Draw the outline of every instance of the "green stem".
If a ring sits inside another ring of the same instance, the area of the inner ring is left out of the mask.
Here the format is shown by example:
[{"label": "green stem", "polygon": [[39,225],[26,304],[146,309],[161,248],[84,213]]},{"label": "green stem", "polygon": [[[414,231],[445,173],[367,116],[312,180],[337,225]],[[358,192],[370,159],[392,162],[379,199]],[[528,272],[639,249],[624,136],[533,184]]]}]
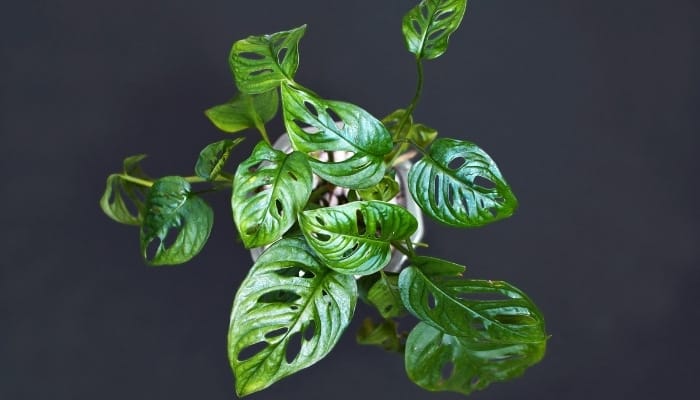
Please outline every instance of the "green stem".
[{"label": "green stem", "polygon": [[[417,78],[417,82],[415,94],[409,106],[406,110],[401,119],[398,126],[398,135],[397,142],[406,141],[406,133],[403,132],[406,124],[412,116],[414,111],[421,96],[422,92],[424,79],[423,75],[423,66],[420,58],[416,57]],[[405,143],[401,144],[388,165],[392,167],[398,157],[405,152],[407,145]]]},{"label": "green stem", "polygon": [[120,178],[126,181],[134,183],[140,185],[140,186],[149,187],[153,186],[154,182],[152,182],[152,181],[134,177],[126,174],[119,174]]}]

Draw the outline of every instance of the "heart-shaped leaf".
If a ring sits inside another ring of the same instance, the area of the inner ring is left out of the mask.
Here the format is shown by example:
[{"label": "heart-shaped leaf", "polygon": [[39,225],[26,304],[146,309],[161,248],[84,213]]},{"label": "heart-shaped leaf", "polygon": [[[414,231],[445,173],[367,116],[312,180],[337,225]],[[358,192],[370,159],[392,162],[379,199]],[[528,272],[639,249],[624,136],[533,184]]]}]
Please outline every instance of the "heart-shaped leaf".
[{"label": "heart-shaped leaf", "polygon": [[304,211],[299,216],[300,226],[310,245],[327,266],[341,273],[357,275],[367,275],[378,271],[386,266],[391,257],[391,241],[407,240],[417,228],[417,222],[413,215],[400,206],[378,201],[358,201],[339,206]]},{"label": "heart-shaped leaf", "polygon": [[417,268],[411,266],[402,271],[399,278],[399,287],[402,300],[407,309],[421,320],[450,335],[468,337],[475,341],[508,343],[513,342],[541,342],[545,336],[543,318],[534,303],[521,291],[505,282],[499,281],[450,279],[440,277],[431,279]]},{"label": "heart-shaped leaf", "polygon": [[240,164],[235,175],[233,193],[231,203],[234,220],[244,244],[247,248],[264,246],[278,240],[296,222],[297,214],[302,210],[310,195],[312,184],[312,175],[306,156],[298,152],[287,154],[272,148],[265,142],[261,141],[255,148],[251,156]]},{"label": "heart-shaped leaf", "polygon": [[419,59],[434,59],[446,52],[450,35],[458,28],[463,18],[467,5],[467,0],[422,0],[419,4],[408,12],[403,18],[402,29],[407,49]]},{"label": "heart-shaped leaf", "polygon": [[[200,252],[209,237],[213,223],[213,213],[210,207],[200,198],[190,193],[190,185],[184,178],[177,176],[171,176],[158,179],[150,189],[145,206],[145,214],[140,233],[141,252],[144,259],[149,265],[172,265],[186,262]],[[174,234],[176,239],[165,241],[169,233]],[[156,248],[151,245],[155,241]]]},{"label": "heart-shaped leaf", "polygon": [[343,160],[330,160],[326,162],[312,157],[310,163],[313,171],[322,178],[336,185],[353,189],[363,189],[376,185],[383,177],[386,169],[383,163],[383,156],[392,150],[391,136],[382,123],[366,111],[352,104],[338,101],[324,100],[297,85],[292,85],[285,82],[282,86],[282,102],[285,126],[293,146],[296,150],[314,155],[323,152],[344,153]]},{"label": "heart-shaped leaf", "polygon": [[250,128],[257,127],[270,121],[277,113],[279,102],[279,96],[276,88],[259,94],[252,94],[238,93],[233,99],[226,103],[212,107],[206,110],[205,114],[214,125],[221,130],[228,133],[235,133]]},{"label": "heart-shaped leaf", "polygon": [[357,297],[357,286],[352,276],[337,273],[324,267],[301,237],[283,239],[275,243],[261,255],[241,285],[234,301],[228,337],[228,355],[236,380],[236,392],[240,397],[263,389],[283,378],[315,363],[327,355],[337,342],[353,315]]},{"label": "heart-shaped leaf", "polygon": [[545,340],[533,343],[523,343],[517,342],[509,343],[475,342],[463,337],[458,337],[446,334],[428,324],[420,322],[411,332],[406,342],[405,363],[407,373],[410,379],[422,388],[432,391],[451,391],[466,394],[486,388],[491,383],[508,380],[520,376],[529,367],[540,361],[544,355],[546,344]]},{"label": "heart-shaped leaf", "polygon": [[105,214],[117,222],[129,225],[140,226],[143,219],[144,203],[148,187],[135,184],[122,178],[125,175],[141,178],[147,178],[140,168],[140,162],[147,156],[142,154],[125,158],[123,165],[123,174],[113,174],[108,177],[105,190],[100,200],[100,204],[101,208]]},{"label": "heart-shaped leaf", "polygon": [[471,142],[442,138],[436,140],[429,149],[429,153],[416,163],[409,172],[408,181],[409,190],[416,202],[426,214],[445,224],[458,227],[477,227],[511,216],[517,207],[517,200],[493,160],[482,150]]},{"label": "heart-shaped leaf", "polygon": [[251,94],[262,93],[277,88],[282,81],[292,80],[298,67],[299,61],[298,45],[305,32],[306,24],[294,29],[261,36],[252,36],[235,42],[230,53],[229,61],[238,88],[241,92]]},{"label": "heart-shaped leaf", "polygon": [[229,157],[232,149],[245,139],[243,138],[238,138],[234,139],[226,139],[207,145],[200,153],[195,168],[196,175],[207,180],[214,180],[221,173],[222,169]]}]

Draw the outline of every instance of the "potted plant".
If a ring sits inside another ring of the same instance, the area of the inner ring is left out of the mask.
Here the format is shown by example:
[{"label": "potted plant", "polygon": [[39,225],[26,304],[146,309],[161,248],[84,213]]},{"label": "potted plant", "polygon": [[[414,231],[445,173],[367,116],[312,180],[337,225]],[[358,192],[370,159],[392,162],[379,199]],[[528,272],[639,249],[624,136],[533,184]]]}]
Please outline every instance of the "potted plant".
[{"label": "potted plant", "polygon": [[[254,249],[256,261],[235,295],[228,338],[228,353],[239,397],[256,392],[293,373],[316,363],[331,351],[352,318],[358,298],[377,309],[380,321],[366,320],[357,335],[357,342],[404,354],[407,375],[424,389],[467,393],[516,376],[543,357],[547,339],[542,314],[524,293],[506,282],[463,278],[465,267],[424,253],[417,233],[419,216],[396,197],[411,198],[427,216],[452,227],[474,228],[506,218],[517,208],[516,198],[491,157],[472,142],[438,137],[435,130],[412,120],[423,86],[422,63],[444,54],[450,36],[462,22],[467,0],[423,0],[403,17],[405,45],[415,57],[418,74],[417,91],[409,105],[380,120],[354,104],[324,98],[294,80],[299,63],[299,45],[306,27],[242,39],[233,44],[229,59],[239,93],[230,101],[205,111],[216,127],[229,134],[255,128],[262,138],[249,156],[230,174],[225,169],[229,156],[244,137],[229,138],[207,145],[198,156],[193,177],[169,176],[151,180],[139,167],[143,154],[126,158],[121,172],[110,175],[100,203],[105,213],[118,222],[139,226],[141,253],[146,263],[155,266],[181,264],[193,258],[205,245],[212,227],[214,213],[192,185],[208,185],[204,192],[232,190],[231,204],[234,221],[244,247]],[[280,109],[288,136],[273,146],[265,127]],[[411,314],[420,321],[408,334],[399,330],[397,319]],[[406,264],[386,268],[393,256]],[[421,156],[413,166],[408,160]]]}]

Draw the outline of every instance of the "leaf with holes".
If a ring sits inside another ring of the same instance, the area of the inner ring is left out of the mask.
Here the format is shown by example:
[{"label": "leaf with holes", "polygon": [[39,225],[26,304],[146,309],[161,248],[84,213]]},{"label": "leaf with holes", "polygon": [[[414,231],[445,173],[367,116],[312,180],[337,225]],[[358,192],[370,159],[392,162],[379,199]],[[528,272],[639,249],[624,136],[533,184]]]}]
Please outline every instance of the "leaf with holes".
[{"label": "leaf with holes", "polygon": [[467,0],[422,0],[419,4],[408,12],[404,17],[402,23],[402,29],[407,49],[419,59],[434,59],[444,54],[447,49],[449,37],[459,27],[467,7]]},{"label": "leaf with holes", "polygon": [[386,266],[391,257],[391,242],[408,239],[417,227],[417,221],[412,214],[400,206],[378,201],[358,201],[339,206],[303,211],[299,216],[300,226],[309,243],[327,266],[341,273],[357,275],[367,275],[378,271]]},{"label": "leaf with holes", "polygon": [[[140,233],[141,252],[144,259],[149,265],[172,265],[186,262],[200,252],[209,237],[213,223],[213,213],[210,207],[200,198],[190,193],[190,184],[183,178],[176,175],[159,179],[153,185],[149,191],[145,206],[145,214]],[[170,232],[176,235],[172,242],[166,244],[166,238]]]},{"label": "leaf with holes", "polygon": [[299,64],[299,56],[298,45],[305,32],[306,24],[294,29],[261,36],[252,36],[235,42],[230,53],[229,61],[237,86],[241,92],[251,94],[263,93],[278,87],[281,82],[293,79]]},{"label": "leaf with holes", "polygon": [[[371,187],[380,182],[385,172],[383,157],[392,150],[391,136],[381,122],[376,119],[366,111],[349,103],[322,99],[300,86],[282,83],[282,103],[285,126],[293,146],[298,151],[316,156],[310,159],[312,170],[322,178],[336,185],[352,189],[363,189]],[[317,158],[324,152],[333,152],[335,159],[325,162]]]},{"label": "leaf with holes", "polygon": [[481,342],[540,342],[545,338],[544,322],[541,314],[534,303],[520,290],[505,282],[499,281],[448,279],[444,278],[432,279],[415,267],[409,267],[401,272],[399,279],[399,287],[402,300],[407,309],[419,319],[450,335],[468,337]]},{"label": "leaf with holes", "polygon": [[251,156],[240,164],[235,175],[231,203],[234,220],[244,244],[247,248],[264,246],[278,240],[296,222],[297,214],[301,211],[308,200],[312,185],[312,174],[305,155],[295,151],[289,154],[273,149],[265,142],[261,141],[255,148]]},{"label": "leaf with holes", "polygon": [[450,391],[468,394],[476,390],[484,389],[492,383],[508,380],[520,376],[529,367],[540,361],[544,355],[546,344],[545,338],[535,343],[524,342],[499,343],[487,342],[476,342],[464,337],[458,337],[446,334],[428,324],[421,322],[411,331],[406,342],[405,361],[406,370],[409,378],[419,386],[430,391]]},{"label": "leaf with holes", "polygon": [[416,202],[424,212],[438,221],[456,227],[478,227],[511,216],[517,207],[517,200],[493,160],[482,149],[470,142],[444,138],[436,140],[430,148],[428,153],[411,168],[408,178],[409,189]]},{"label": "leaf with holes", "polygon": [[398,333],[398,325],[394,320],[386,319],[377,325],[373,322],[371,318],[366,318],[358,331],[356,335],[356,340],[358,344],[365,345],[378,346],[387,351],[400,353],[404,351],[405,334]]},{"label": "leaf with holes", "polygon": [[201,151],[195,166],[195,172],[197,176],[210,181],[216,179],[221,172],[224,165],[228,159],[232,149],[245,139],[243,138],[237,138],[235,139],[227,139],[210,144]]},{"label": "leaf with holes", "polygon": [[[105,214],[117,222],[129,225],[140,226],[143,218],[144,201],[148,188],[123,179],[122,174],[113,174],[108,177],[105,190],[100,200],[100,204],[101,208]],[[146,156],[142,154],[128,157],[123,162],[123,174],[139,178],[148,178],[142,171],[139,164]]]},{"label": "leaf with holes", "polygon": [[376,307],[382,317],[386,318],[399,317],[405,315],[406,311],[400,296],[398,284],[398,275],[394,274],[389,274],[379,271],[381,277],[372,286],[369,290],[367,296],[369,302]]},{"label": "leaf with holes", "polygon": [[226,103],[212,107],[206,110],[205,114],[214,125],[221,130],[228,133],[235,133],[250,128],[257,127],[266,123],[273,119],[277,112],[279,103],[279,96],[276,88],[259,94],[252,94],[239,93],[233,99]]},{"label": "leaf with holes", "polygon": [[238,290],[234,301],[228,337],[228,355],[236,380],[236,392],[240,397],[263,389],[283,378],[315,363],[327,355],[338,341],[353,315],[357,297],[357,287],[353,276],[340,274],[326,268],[301,237],[283,239],[275,243],[261,255]]},{"label": "leaf with holes", "polygon": [[357,190],[358,196],[363,200],[369,200],[388,201],[394,198],[400,192],[399,184],[393,176],[385,175],[379,183],[370,188]]}]

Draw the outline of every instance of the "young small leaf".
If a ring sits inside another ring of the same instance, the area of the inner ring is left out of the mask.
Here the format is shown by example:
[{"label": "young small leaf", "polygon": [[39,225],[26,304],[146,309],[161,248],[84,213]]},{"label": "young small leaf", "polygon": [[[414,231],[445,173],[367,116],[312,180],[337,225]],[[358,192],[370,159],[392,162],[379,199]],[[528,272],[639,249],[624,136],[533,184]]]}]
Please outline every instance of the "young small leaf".
[{"label": "young small leaf", "polygon": [[466,268],[463,266],[449,261],[427,256],[417,256],[410,259],[410,265],[417,268],[426,276],[432,278],[448,278],[461,277]]},{"label": "young small leaf", "polygon": [[240,164],[235,175],[231,204],[234,220],[244,244],[247,248],[264,246],[278,240],[296,222],[297,216],[308,200],[312,186],[312,175],[306,156],[298,152],[287,154],[272,148],[265,142],[261,141],[255,148],[251,156]]},{"label": "young small leaf", "polygon": [[382,157],[393,149],[391,137],[383,124],[366,111],[354,105],[340,101],[324,100],[297,85],[283,83],[281,92],[285,126],[293,146],[297,150],[304,153],[315,153],[328,151],[339,152],[347,152],[348,158],[344,160],[335,160],[326,162],[313,158],[309,161],[313,171],[322,178],[336,185],[353,189],[362,189],[372,187],[384,177],[385,168]]},{"label": "young small leaf", "polygon": [[407,240],[417,227],[417,221],[412,214],[400,206],[378,201],[358,201],[339,206],[308,210],[299,214],[300,226],[310,245],[329,268],[345,274],[366,275],[376,272],[385,267],[391,258],[391,241]]},{"label": "young small leaf", "polygon": [[375,306],[383,318],[387,318],[400,317],[406,314],[406,310],[401,299],[398,284],[398,275],[384,273],[380,270],[380,278],[370,289],[367,296],[370,303]]},{"label": "young small leaf", "polygon": [[[213,213],[210,207],[200,198],[190,193],[190,184],[181,177],[171,176],[158,179],[150,189],[145,207],[145,214],[140,233],[141,252],[144,259],[149,265],[171,265],[184,263],[200,252],[209,237],[213,222]],[[166,238],[170,234],[175,236],[174,240],[166,244]],[[156,246],[153,252],[152,244],[154,241]]]},{"label": "young small leaf", "polygon": [[[113,174],[108,177],[105,190],[100,200],[100,204],[101,208],[105,214],[117,222],[129,225],[140,226],[143,220],[144,204],[148,188],[123,179],[120,174]],[[137,178],[148,179],[140,166],[140,162],[147,156],[143,154],[126,157],[123,162],[123,174]]]},{"label": "young small leaf", "polygon": [[232,309],[228,339],[228,353],[230,363],[236,378],[236,393],[241,397],[263,389],[283,378],[315,363],[327,355],[336,344],[349,323],[355,308],[357,296],[357,286],[352,276],[339,274],[324,267],[301,237],[283,239],[275,243],[260,256],[237,292]]},{"label": "young small leaf", "polygon": [[388,201],[394,198],[400,191],[399,184],[393,176],[385,175],[379,183],[370,188],[357,190],[357,193],[362,200],[369,200]]},{"label": "young small leaf", "polygon": [[445,224],[457,227],[477,227],[511,216],[517,207],[517,200],[493,160],[482,149],[470,142],[444,138],[435,141],[429,149],[429,153],[415,164],[409,172],[408,181],[409,190],[416,202],[426,214]]},{"label": "young small leaf", "polygon": [[[382,119],[382,122],[391,134],[394,141],[400,138],[404,138],[414,143],[423,148],[426,148],[437,138],[438,132],[434,129],[419,123],[414,123],[412,116],[405,117],[406,109],[398,109]],[[389,162],[393,160],[396,152],[403,152],[410,146],[406,143],[401,143],[394,148],[390,153],[385,156],[385,161]],[[404,118],[406,118],[406,122],[403,123]]]},{"label": "young small leaf", "polygon": [[226,139],[207,145],[200,153],[195,168],[196,175],[204,179],[213,180],[221,173],[222,169],[229,157],[231,150],[245,139],[243,138],[237,138],[235,139]]},{"label": "young small leaf", "polygon": [[430,391],[450,391],[466,394],[483,389],[492,383],[508,380],[520,376],[529,367],[540,361],[544,355],[546,344],[545,339],[532,343],[513,342],[509,343],[477,342],[465,337],[459,337],[446,334],[428,324],[421,322],[410,333],[406,342],[405,361],[408,377],[419,386]]},{"label": "young small leaf", "polygon": [[230,53],[229,61],[238,89],[244,93],[253,94],[266,92],[278,87],[281,82],[293,79],[299,64],[299,56],[298,45],[305,32],[306,24],[294,29],[261,36],[252,36],[235,42]]},{"label": "young small leaf", "polygon": [[212,107],[206,110],[205,114],[214,125],[221,130],[228,133],[234,133],[269,122],[277,113],[279,102],[279,96],[276,88],[259,94],[252,94],[238,93],[233,99],[226,103]]},{"label": "young small leaf", "polygon": [[403,18],[402,29],[407,49],[419,59],[434,59],[446,52],[450,35],[459,27],[467,6],[467,0],[422,0],[419,4],[408,12]]},{"label": "young small leaf", "polygon": [[536,306],[523,292],[505,282],[495,281],[430,278],[415,267],[408,267],[401,272],[399,279],[399,287],[402,300],[407,309],[419,319],[450,335],[465,337],[484,342],[499,342],[504,343],[519,342],[523,343],[530,342],[534,343],[542,341],[545,337],[543,318]]},{"label": "young small leaf", "polygon": [[379,346],[386,351],[403,353],[404,349],[405,336],[398,332],[398,326],[396,322],[390,319],[383,320],[380,324],[376,325],[371,318],[366,318],[357,333],[356,338],[357,344],[366,345]]}]

